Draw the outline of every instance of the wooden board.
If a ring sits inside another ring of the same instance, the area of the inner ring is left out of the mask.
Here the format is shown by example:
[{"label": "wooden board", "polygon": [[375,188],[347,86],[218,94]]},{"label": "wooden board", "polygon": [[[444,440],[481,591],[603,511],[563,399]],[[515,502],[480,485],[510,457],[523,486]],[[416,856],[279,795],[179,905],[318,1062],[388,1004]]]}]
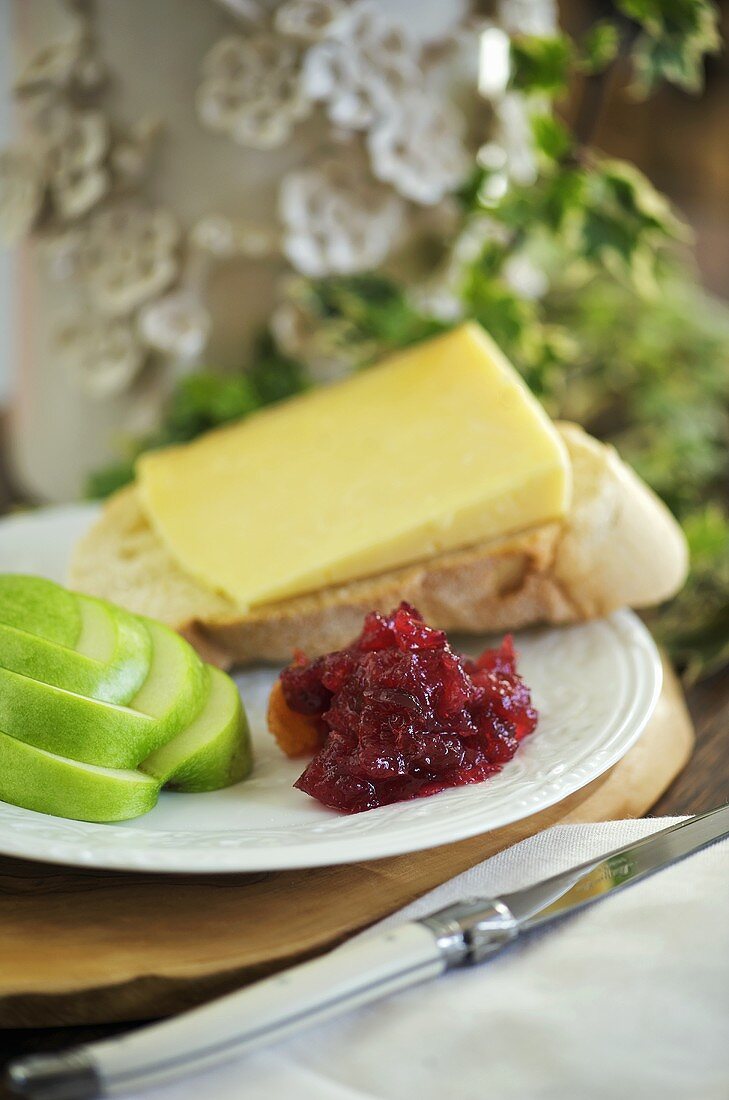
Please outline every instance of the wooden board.
[{"label": "wooden board", "polygon": [[606,775],[551,809],[498,831],[425,852],[346,866],[256,875],[160,876],[71,869],[0,858],[0,1027],[39,1027],[145,1019],[172,1013],[323,951],[399,908],[440,883],[506,847],[552,824],[585,822],[644,815],[687,762],[693,746],[693,732],[680,689],[669,668],[657,711],[637,745]]}]

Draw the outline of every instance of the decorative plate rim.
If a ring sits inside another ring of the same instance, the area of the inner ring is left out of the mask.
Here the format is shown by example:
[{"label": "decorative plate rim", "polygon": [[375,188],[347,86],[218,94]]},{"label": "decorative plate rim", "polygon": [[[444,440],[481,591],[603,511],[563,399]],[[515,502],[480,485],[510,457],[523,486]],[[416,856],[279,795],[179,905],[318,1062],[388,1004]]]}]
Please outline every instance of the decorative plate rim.
[{"label": "decorative plate rim", "polygon": [[[207,831],[138,829],[123,825],[103,825],[56,818],[0,803],[0,854],[78,867],[168,873],[262,872],[359,862],[405,854],[451,843],[501,828],[550,807],[579,790],[609,770],[635,744],[654,710],[663,683],[660,656],[649,632],[633,612],[623,609],[607,619],[572,627],[547,628],[530,632],[546,652],[541,661],[550,660],[573,631],[582,630],[595,646],[606,631],[621,673],[615,697],[610,699],[610,719],[596,743],[575,751],[565,767],[557,756],[550,765],[548,747],[538,742],[539,727],[500,774],[480,784],[449,790],[437,795],[351,816],[327,814],[319,823],[250,830],[211,830]],[[5,534],[27,527],[29,534],[41,524],[66,523],[78,536],[97,511],[94,505],[56,506],[0,522],[0,547]],[[556,741],[566,733],[554,728],[546,736]],[[577,710],[574,722],[586,717]],[[547,755],[540,765],[540,749]]]}]

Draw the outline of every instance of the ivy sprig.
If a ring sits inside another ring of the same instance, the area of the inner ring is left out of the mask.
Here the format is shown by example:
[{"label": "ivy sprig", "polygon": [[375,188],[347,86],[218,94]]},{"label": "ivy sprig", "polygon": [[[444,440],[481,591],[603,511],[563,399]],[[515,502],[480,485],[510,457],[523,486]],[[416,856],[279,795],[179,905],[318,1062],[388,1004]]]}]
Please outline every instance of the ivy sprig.
[{"label": "ivy sprig", "polygon": [[634,76],[634,90],[639,97],[649,95],[663,82],[675,85],[694,94],[703,88],[704,62],[707,55],[718,52],[721,43],[718,28],[718,11],[717,6],[704,0],[616,0],[616,10],[639,27],[631,53]]}]

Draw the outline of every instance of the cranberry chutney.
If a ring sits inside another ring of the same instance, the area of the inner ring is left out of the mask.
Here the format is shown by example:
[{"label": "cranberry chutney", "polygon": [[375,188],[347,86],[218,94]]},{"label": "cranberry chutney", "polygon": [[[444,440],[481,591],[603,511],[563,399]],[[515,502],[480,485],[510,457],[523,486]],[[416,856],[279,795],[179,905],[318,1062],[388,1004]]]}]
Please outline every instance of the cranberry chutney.
[{"label": "cranberry chutney", "polygon": [[539,716],[531,704],[530,691],[517,672],[512,638],[508,635],[499,648],[485,650],[475,661],[453,652],[443,631],[429,627],[415,608],[403,603],[388,616],[373,612],[366,616],[360,636],[349,647],[309,661],[300,652],[281,674],[281,687],[288,708],[316,724],[321,746],[294,786],[335,810],[354,813],[485,779],[499,771],[514,755],[521,739],[534,730]]}]

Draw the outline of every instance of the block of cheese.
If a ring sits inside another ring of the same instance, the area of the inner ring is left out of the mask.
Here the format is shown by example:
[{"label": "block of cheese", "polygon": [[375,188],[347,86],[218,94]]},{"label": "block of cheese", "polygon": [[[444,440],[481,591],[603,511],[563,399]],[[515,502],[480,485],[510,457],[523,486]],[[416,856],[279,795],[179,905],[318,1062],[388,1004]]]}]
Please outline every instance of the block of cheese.
[{"label": "block of cheese", "polygon": [[230,597],[242,609],[359,578],[561,517],[570,505],[570,469],[563,443],[546,414],[491,339],[476,325],[468,324],[398,354],[342,382],[307,393],[187,444],[146,454],[137,463],[137,479],[148,518],[180,567],[207,586]]}]

